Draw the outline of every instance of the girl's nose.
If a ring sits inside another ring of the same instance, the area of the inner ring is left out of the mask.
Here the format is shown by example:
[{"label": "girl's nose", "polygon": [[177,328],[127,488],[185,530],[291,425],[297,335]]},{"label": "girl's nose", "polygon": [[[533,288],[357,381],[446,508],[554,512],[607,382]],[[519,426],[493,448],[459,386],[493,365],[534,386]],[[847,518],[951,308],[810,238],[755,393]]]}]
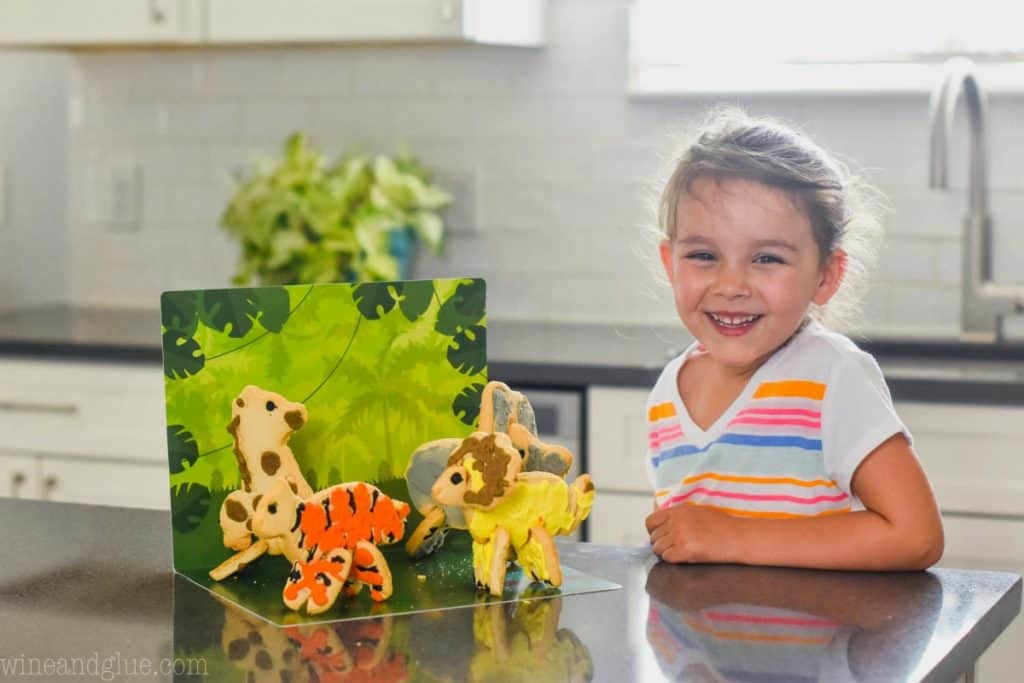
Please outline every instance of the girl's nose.
[{"label": "girl's nose", "polygon": [[746,269],[739,266],[734,266],[724,265],[718,272],[718,277],[715,284],[715,293],[726,298],[741,298],[749,295],[750,291]]}]

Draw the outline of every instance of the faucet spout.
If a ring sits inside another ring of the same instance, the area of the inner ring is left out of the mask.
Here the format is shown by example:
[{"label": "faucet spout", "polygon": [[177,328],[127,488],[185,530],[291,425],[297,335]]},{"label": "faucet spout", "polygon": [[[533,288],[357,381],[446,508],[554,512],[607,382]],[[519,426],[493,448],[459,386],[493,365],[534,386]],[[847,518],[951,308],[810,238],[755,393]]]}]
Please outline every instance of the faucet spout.
[{"label": "faucet spout", "polygon": [[968,211],[963,223],[963,241],[961,318],[963,336],[976,341],[995,342],[1002,338],[1002,318],[1006,315],[1024,312],[1024,287],[993,283],[991,262],[992,258],[991,221],[989,213],[987,107],[985,94],[975,73],[974,64],[966,58],[958,57],[947,61],[943,78],[932,93],[930,105],[929,187],[939,189],[948,188],[948,148],[957,102],[962,92],[966,107],[970,133],[969,146]]},{"label": "faucet spout", "polygon": [[930,103],[930,144],[929,187],[937,189],[948,188],[948,149],[959,95],[963,93],[968,116],[970,134],[968,192],[970,215],[987,218],[989,208],[988,187],[987,99],[975,73],[974,63],[963,57],[949,59],[945,64],[945,73],[941,82],[932,92]]}]

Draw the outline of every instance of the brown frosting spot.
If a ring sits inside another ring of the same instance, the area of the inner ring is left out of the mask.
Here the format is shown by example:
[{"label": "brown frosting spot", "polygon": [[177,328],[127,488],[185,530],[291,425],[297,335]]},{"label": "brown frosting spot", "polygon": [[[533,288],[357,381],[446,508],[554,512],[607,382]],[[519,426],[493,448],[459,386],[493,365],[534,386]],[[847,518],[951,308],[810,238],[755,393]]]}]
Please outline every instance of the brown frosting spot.
[{"label": "brown frosting spot", "polygon": [[252,491],[252,479],[247,464],[239,446],[237,433],[240,422],[240,416],[236,415],[232,420],[227,427],[227,431],[233,436],[233,449],[239,469],[242,480],[243,490],[248,491]]},{"label": "brown frosting spot", "polygon": [[254,510],[255,510],[259,503],[262,497],[262,494],[254,497],[252,501],[252,506]]},{"label": "brown frosting spot", "polygon": [[255,655],[254,662],[257,667],[263,670],[270,670],[273,666],[272,659],[266,650],[262,650]]},{"label": "brown frosting spot", "polygon": [[479,439],[472,436],[465,438],[457,450],[449,457],[448,466],[457,465],[467,455],[472,455],[474,459],[473,468],[482,473],[484,483],[480,491],[467,491],[463,498],[465,503],[483,506],[488,506],[496,499],[504,495],[507,484],[504,478],[512,456],[496,445],[496,435],[492,433]]},{"label": "brown frosting spot", "polygon": [[231,641],[228,647],[228,653],[229,659],[236,661],[243,659],[247,655],[250,648],[250,645],[247,640],[241,638]]},{"label": "brown frosting spot", "polygon": [[300,411],[290,411],[285,414],[284,418],[287,424],[294,430],[300,429],[304,424],[304,419]]},{"label": "brown frosting spot", "polygon": [[245,406],[245,402],[244,401],[241,397],[237,397],[235,401],[235,403],[239,408],[243,408]]},{"label": "brown frosting spot", "polygon": [[281,458],[276,452],[270,451],[265,451],[261,457],[261,467],[266,474],[273,476],[278,470],[281,464]]},{"label": "brown frosting spot", "polygon": [[232,520],[238,522],[245,521],[248,517],[247,511],[243,505],[237,501],[228,499],[226,502],[226,512],[228,517]]}]

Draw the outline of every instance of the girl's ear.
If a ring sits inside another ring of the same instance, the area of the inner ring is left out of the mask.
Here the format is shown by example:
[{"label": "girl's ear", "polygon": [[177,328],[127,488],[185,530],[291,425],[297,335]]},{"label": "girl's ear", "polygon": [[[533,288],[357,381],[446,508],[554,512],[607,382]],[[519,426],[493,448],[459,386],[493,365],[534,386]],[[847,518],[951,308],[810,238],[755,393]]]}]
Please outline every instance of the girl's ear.
[{"label": "girl's ear", "polygon": [[674,276],[672,265],[673,265],[672,242],[668,239],[663,239],[659,244],[659,254],[669,283],[674,285],[673,274]]},{"label": "girl's ear", "polygon": [[812,299],[816,305],[823,306],[829,301],[839,288],[846,273],[847,253],[841,249],[835,249],[831,253],[822,268],[820,273],[818,286]]}]

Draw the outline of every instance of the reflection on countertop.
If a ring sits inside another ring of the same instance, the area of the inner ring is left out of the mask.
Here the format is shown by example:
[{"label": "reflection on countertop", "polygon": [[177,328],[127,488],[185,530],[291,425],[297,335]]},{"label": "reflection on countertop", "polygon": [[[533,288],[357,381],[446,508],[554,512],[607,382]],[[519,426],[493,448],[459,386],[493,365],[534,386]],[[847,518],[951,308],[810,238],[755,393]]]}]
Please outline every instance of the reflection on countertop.
[{"label": "reflection on countertop", "polygon": [[333,623],[279,628],[225,602],[171,571],[170,513],[0,499],[0,528],[8,553],[0,571],[0,621],[18,626],[4,635],[5,652],[15,659],[99,658],[122,667],[171,662],[182,669],[146,680],[288,680],[328,680],[476,680],[573,681],[750,680],[755,677],[859,681],[956,680],[1020,612],[1021,577],[999,572],[934,569],[927,572],[868,573],[723,566],[673,566],[655,563],[649,548],[622,548],[559,541],[563,565],[620,584],[623,589],[499,604],[484,596],[473,606]]}]

